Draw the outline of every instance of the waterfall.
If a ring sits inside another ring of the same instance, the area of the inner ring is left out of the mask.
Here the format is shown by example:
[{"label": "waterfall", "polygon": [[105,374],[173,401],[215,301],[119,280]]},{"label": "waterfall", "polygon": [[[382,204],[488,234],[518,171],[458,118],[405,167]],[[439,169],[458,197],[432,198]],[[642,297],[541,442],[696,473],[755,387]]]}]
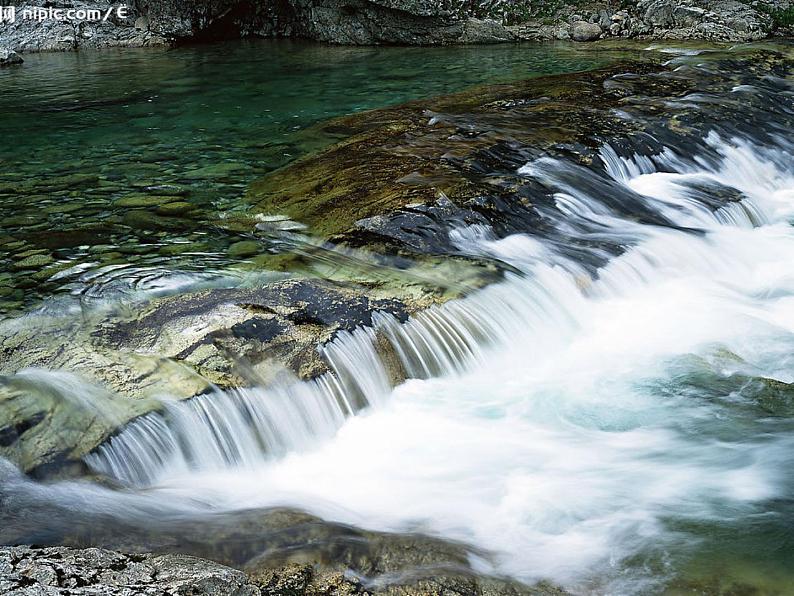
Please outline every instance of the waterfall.
[{"label": "waterfall", "polygon": [[[760,145],[741,138],[709,134],[694,156],[669,148],[635,153],[605,144],[589,167],[550,156],[530,161],[515,174],[522,181],[547,188],[549,201],[537,205],[546,225],[538,232],[505,234],[483,223],[451,230],[449,237],[460,252],[510,264],[504,280],[401,321],[385,313],[373,313],[372,326],[340,333],[320,351],[329,371],[306,382],[284,373],[265,386],[213,391],[185,401],[162,400],[158,409],[134,420],[85,458],[90,468],[136,490],[117,491],[83,483],[30,484],[31,497],[86,509],[85,517],[157,524],[166,519],[285,506],[303,509],[331,521],[384,532],[422,532],[474,546],[476,569],[532,582],[546,578],[574,593],[656,594],[667,579],[662,569],[673,556],[694,557],[701,545],[732,564],[733,549],[781,559],[780,568],[791,568],[790,557],[777,547],[780,523],[790,524],[794,435],[790,414],[791,355],[794,350],[794,177],[791,141]],[[110,418],[113,409],[96,413],[97,418]]]},{"label": "waterfall", "polygon": [[[425,310],[403,323],[385,313],[373,313],[373,327],[342,333],[320,350],[330,371],[308,382],[283,377],[268,386],[214,391],[185,401],[163,401],[162,408],[134,421],[85,458],[90,468],[132,486],[151,486],[168,477],[192,471],[252,467],[291,452],[303,452],[333,437],[349,417],[385,402],[398,381],[460,375],[487,362],[487,351],[524,340],[535,347],[533,358],[572,337],[582,325],[591,299],[620,295],[627,288],[662,280],[668,271],[699,273],[706,263],[711,272],[734,265],[689,233],[670,234],[667,229],[628,222],[606,201],[571,184],[571,179],[591,175],[560,161],[544,157],[522,168],[521,173],[555,186],[557,207],[566,214],[561,230],[612,237],[635,246],[590,276],[581,266],[540,241],[524,235],[498,239],[483,225],[455,230],[451,236],[463,252],[505,260],[522,273],[508,273],[506,281],[475,292],[465,298]],[[677,225],[707,229],[730,227],[749,229],[768,223],[775,206],[770,197],[781,184],[780,171],[761,181],[755,177],[748,183],[748,162],[764,151],[743,141],[726,142],[713,134],[706,140],[720,158],[718,167],[705,167],[702,162],[685,160],[669,149],[653,156],[620,157],[608,144],[600,151],[607,181],[643,199],[645,208],[654,210]],[[704,202],[701,183],[732,189],[732,203],[715,205]]]},{"label": "waterfall", "polygon": [[384,339],[398,358],[401,377],[428,378],[464,371],[468,364],[481,358],[483,347],[508,338],[511,318],[526,307],[526,297],[508,287],[496,287],[488,292],[501,294],[499,311],[489,313],[477,304],[495,299],[484,296],[478,300],[457,302],[427,310],[403,325],[390,314],[374,313],[374,328],[360,328],[352,332],[342,332],[320,350],[331,371],[304,382],[293,378],[282,378],[265,387],[218,390],[183,401],[163,401],[161,411],[150,413],[134,421],[84,459],[93,470],[132,486],[149,486],[168,476],[196,469],[212,469],[253,466],[267,459],[306,449],[332,436],[348,417],[384,401],[393,388],[390,371],[378,347],[379,338]]}]

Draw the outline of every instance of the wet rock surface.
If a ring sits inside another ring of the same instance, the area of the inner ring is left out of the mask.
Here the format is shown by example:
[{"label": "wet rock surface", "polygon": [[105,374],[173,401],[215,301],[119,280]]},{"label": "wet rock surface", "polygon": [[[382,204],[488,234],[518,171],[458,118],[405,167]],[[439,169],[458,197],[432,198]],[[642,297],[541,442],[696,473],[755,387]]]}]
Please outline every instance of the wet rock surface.
[{"label": "wet rock surface", "polygon": [[59,547],[46,548],[11,547],[0,549],[0,590],[5,594],[17,596],[40,594],[87,595],[113,594],[126,595],[141,594],[152,595],[185,594],[213,596],[252,596],[260,594],[259,589],[241,572],[209,561],[181,555],[128,555],[100,549],[77,550]]},{"label": "wet rock surface", "polygon": [[485,593],[508,596],[545,596],[564,595],[564,591],[548,586],[530,588],[501,581],[463,575],[381,584],[370,584],[355,575],[307,564],[294,563],[278,568],[263,568],[255,565],[247,573],[207,560],[184,555],[127,554],[98,548],[76,549],[61,547],[0,547],[0,590],[9,596],[58,595],[86,596],[111,594],[123,596],[131,595],[164,596],[178,594],[197,596],[322,596],[353,594],[410,595],[451,593],[469,595]]},{"label": "wet rock surface", "polygon": [[[699,66],[683,65],[675,72],[651,61],[612,68],[602,72],[565,77],[548,77],[513,85],[499,86],[339,119],[323,127],[345,131],[346,140],[324,151],[300,160],[251,185],[248,200],[266,213],[278,207],[344,245],[375,247],[404,254],[455,254],[459,249],[449,234],[451,228],[486,224],[500,237],[526,229],[553,240],[571,254],[594,240],[561,231],[553,222],[561,218],[554,196],[558,187],[532,175],[528,178],[516,172],[525,164],[541,157],[561,158],[568,164],[559,176],[596,189],[610,183],[604,178],[606,165],[598,152],[603,143],[613,141],[617,155],[654,154],[670,136],[684,136],[695,151],[709,152],[705,138],[711,122],[732,127],[740,134],[744,122],[732,119],[735,103],[719,108],[704,98],[705,111],[683,99],[701,93],[730,92],[737,84],[758,85],[773,93],[777,83],[763,77],[784,77],[790,60],[782,54],[759,51],[746,55],[747,74],[738,74],[729,58],[721,67],[719,51],[701,55],[714,60]],[[669,223],[646,210],[628,188],[622,188],[612,206],[620,213],[663,226]],[[715,208],[737,198],[735,189],[710,189]],[[745,109],[758,110],[772,135],[780,126],[761,114],[761,97],[754,96]],[[608,254],[617,254],[622,248],[601,243]],[[774,100],[783,115],[788,109]],[[586,169],[594,175],[581,176]]]},{"label": "wet rock surface", "polygon": [[217,387],[241,387],[261,382],[285,367],[301,378],[311,378],[329,370],[318,349],[340,332],[372,324],[372,313],[382,312],[404,321],[409,313],[431,302],[402,302],[397,298],[382,298],[320,280],[297,279],[273,282],[258,290],[218,289],[167,297],[126,314],[122,311],[78,322],[68,317],[31,320],[31,325],[9,325],[0,331],[3,359],[0,382],[0,455],[13,460],[25,470],[41,476],[70,469],[78,473],[84,469],[80,459],[130,420],[161,407],[160,395],[184,400]]},{"label": "wet rock surface", "polygon": [[[345,594],[409,595],[453,593],[467,595],[492,594],[496,596],[561,596],[568,593],[550,584],[525,585],[473,572],[469,563],[470,551],[465,545],[416,534],[393,534],[363,531],[344,525],[326,522],[303,512],[286,509],[270,509],[232,513],[200,519],[153,519],[144,527],[129,525],[128,521],[105,519],[98,525],[72,513],[72,526],[68,528],[55,516],[49,541],[59,532],[69,547],[0,547],[0,586],[14,594],[36,594],[42,589],[57,593],[94,594],[107,593],[182,594],[302,596]],[[36,515],[35,506],[27,515]],[[1,530],[0,537],[10,540]]]}]

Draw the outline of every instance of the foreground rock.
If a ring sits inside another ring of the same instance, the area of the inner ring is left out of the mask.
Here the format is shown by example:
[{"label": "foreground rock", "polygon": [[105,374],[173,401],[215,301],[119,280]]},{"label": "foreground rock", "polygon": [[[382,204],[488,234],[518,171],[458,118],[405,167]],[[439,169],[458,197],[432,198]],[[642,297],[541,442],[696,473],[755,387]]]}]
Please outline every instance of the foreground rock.
[{"label": "foreground rock", "polygon": [[261,593],[258,587],[251,582],[244,573],[209,561],[181,555],[128,555],[101,549],[77,550],[59,547],[45,548],[12,547],[0,549],[0,591],[4,594],[16,596],[46,594],[96,595],[105,594],[131,595],[136,594],[156,595],[189,594],[197,596],[253,596]]},{"label": "foreground rock", "polygon": [[[345,568],[344,564],[329,566],[318,563],[296,562],[270,567],[266,561],[251,561],[242,571],[209,560],[181,554],[129,554],[98,548],[77,549],[64,547],[0,547],[0,591],[11,596],[28,596],[43,594],[81,596],[107,594],[126,595],[259,596],[336,596],[348,594],[395,596],[405,596],[454,593],[463,596],[490,594],[494,596],[564,596],[567,592],[549,585],[526,586],[503,580],[480,576],[465,571],[466,561],[456,561],[460,554],[436,545],[436,550],[427,550],[428,541],[420,538],[394,537],[386,541],[371,554],[373,558],[350,561],[356,569]],[[460,571],[450,571],[453,566],[460,566]]]},{"label": "foreground rock", "polygon": [[317,348],[331,340],[336,333],[372,324],[372,313],[381,311],[404,321],[409,313],[433,302],[432,294],[419,298],[384,298],[318,280],[298,279],[271,283],[258,290],[216,289],[163,298],[131,311],[100,314],[81,320],[72,316],[35,318],[6,322],[0,330],[0,409],[0,456],[12,459],[26,471],[44,475],[54,469],[74,465],[81,469],[80,459],[129,420],[161,407],[160,396],[183,399],[209,391],[213,387],[249,386],[263,381],[284,366],[300,378],[311,378],[329,370]]}]

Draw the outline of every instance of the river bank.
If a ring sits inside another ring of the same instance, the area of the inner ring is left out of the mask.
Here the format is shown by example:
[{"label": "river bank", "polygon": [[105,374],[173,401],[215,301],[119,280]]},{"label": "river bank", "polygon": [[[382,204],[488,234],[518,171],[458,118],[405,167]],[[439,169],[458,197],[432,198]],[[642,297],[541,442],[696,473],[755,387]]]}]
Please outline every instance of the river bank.
[{"label": "river bank", "polygon": [[22,18],[27,10],[53,5],[42,1],[16,4],[18,18],[15,23],[0,22],[0,48],[21,53],[116,47],[142,47],[252,37],[302,38],[338,44],[398,44],[421,45],[501,43],[515,41],[573,40],[582,42],[600,39],[689,40],[744,42],[790,33],[794,17],[791,0],[767,0],[756,2],[733,0],[643,0],[631,3],[608,0],[566,2],[557,0],[506,2],[495,0],[476,5],[462,0],[431,1],[425,0],[292,0],[281,2],[240,2],[236,0],[189,3],[172,1],[119,4],[80,1],[67,3],[69,8],[112,15],[106,21],[60,21],[52,19],[41,21]]}]

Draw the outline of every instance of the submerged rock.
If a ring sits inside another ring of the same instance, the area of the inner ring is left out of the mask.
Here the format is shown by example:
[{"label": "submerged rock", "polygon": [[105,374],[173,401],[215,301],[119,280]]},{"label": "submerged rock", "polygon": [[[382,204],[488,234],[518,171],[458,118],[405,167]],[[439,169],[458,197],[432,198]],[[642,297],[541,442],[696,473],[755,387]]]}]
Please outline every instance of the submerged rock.
[{"label": "submerged rock", "polygon": [[33,255],[27,256],[15,262],[11,266],[11,270],[27,270],[38,269],[53,263],[54,259],[50,255],[42,254],[35,254]]},{"label": "submerged rock", "polygon": [[228,253],[231,258],[243,258],[257,255],[262,249],[262,247],[260,243],[256,241],[240,241],[229,246]]}]

